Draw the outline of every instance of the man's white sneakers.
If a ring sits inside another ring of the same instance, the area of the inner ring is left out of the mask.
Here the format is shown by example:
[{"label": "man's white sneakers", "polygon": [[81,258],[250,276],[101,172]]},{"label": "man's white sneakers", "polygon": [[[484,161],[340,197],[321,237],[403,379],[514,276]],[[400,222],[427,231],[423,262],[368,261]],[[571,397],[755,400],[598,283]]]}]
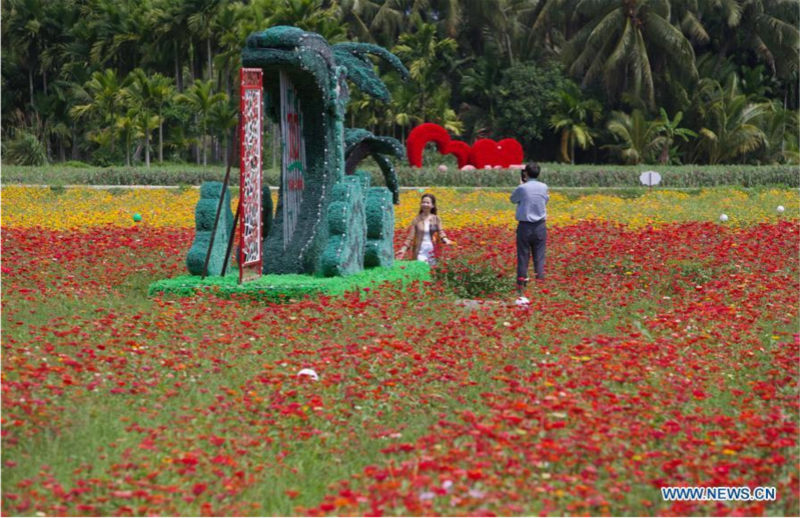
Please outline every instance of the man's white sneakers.
[{"label": "man's white sneakers", "polygon": [[516,299],[515,303],[516,305],[522,307],[527,306],[531,303],[530,302],[528,298],[524,296],[520,296],[520,297]]}]

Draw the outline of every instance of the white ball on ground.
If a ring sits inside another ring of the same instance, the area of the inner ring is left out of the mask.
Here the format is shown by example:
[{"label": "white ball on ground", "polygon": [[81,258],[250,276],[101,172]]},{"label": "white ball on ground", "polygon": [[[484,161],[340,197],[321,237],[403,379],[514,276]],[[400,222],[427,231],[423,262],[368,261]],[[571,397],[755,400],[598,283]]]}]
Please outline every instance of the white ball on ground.
[{"label": "white ball on ground", "polygon": [[301,370],[297,373],[297,377],[301,377],[305,376],[310,378],[316,382],[319,378],[318,374],[312,369],[306,368],[305,368]]},{"label": "white ball on ground", "polygon": [[720,221],[723,222],[727,222],[728,220],[728,216],[725,214],[721,214],[719,218]]},{"label": "white ball on ground", "polygon": [[526,297],[522,296],[518,298],[517,298],[515,302],[516,305],[520,307],[527,307],[530,303],[529,299]]},{"label": "white ball on ground", "polygon": [[447,165],[443,164],[442,164],[438,166],[438,171],[442,172],[446,172],[448,169]]},{"label": "white ball on ground", "polygon": [[785,210],[785,208],[781,205],[779,205],[776,209],[776,210],[778,214],[782,214]]}]

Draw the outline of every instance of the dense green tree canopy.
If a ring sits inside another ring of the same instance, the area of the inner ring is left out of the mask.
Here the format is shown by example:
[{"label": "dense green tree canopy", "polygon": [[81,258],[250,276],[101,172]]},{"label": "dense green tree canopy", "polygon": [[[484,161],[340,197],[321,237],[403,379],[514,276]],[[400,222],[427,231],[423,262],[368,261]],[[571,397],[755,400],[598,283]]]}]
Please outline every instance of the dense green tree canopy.
[{"label": "dense green tree canopy", "polygon": [[293,25],[322,34],[331,44],[352,41],[382,45],[402,58],[412,77],[406,78],[375,60],[376,68],[393,99],[385,105],[353,90],[348,123],[402,139],[420,122],[437,122],[461,139],[515,137],[523,143],[528,158],[538,159],[731,163],[776,163],[797,161],[798,117],[798,51],[800,44],[800,0],[79,0],[7,0],[2,3],[2,122],[4,161],[83,160],[98,163],[173,161],[219,162],[224,159],[235,120],[240,52],[247,34],[276,24]]}]

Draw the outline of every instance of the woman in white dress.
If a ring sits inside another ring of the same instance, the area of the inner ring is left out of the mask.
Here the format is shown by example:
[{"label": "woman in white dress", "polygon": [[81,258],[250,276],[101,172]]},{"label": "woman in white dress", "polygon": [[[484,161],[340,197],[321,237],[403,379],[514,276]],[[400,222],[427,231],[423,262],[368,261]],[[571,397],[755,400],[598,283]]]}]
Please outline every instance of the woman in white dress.
[{"label": "woman in white dress", "polygon": [[433,265],[439,248],[439,243],[451,244],[444,231],[441,220],[437,214],[436,199],[434,195],[427,193],[421,196],[419,213],[410,226],[404,245],[397,254],[397,259],[402,259],[412,245],[412,256],[418,260]]}]

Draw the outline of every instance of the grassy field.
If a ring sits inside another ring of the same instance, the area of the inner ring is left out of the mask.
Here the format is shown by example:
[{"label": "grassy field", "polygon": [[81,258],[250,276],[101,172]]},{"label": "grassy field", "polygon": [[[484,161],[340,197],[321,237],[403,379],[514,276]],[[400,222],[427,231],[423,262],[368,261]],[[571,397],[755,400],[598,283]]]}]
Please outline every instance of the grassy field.
[{"label": "grassy field", "polygon": [[[797,515],[800,511],[797,396],[800,206],[796,189],[707,189],[694,192],[656,191],[632,198],[593,192],[583,196],[554,193],[550,206],[547,281],[529,287],[530,307],[513,305],[514,243],[506,192],[435,190],[454,245],[447,250],[431,282],[273,304],[237,298],[146,296],[151,281],[182,275],[193,233],[191,216],[196,190],[119,191],[28,189],[5,186],[3,190],[2,252],[2,514],[7,515],[541,515]],[[663,486],[721,486],[776,487],[777,501],[666,502],[658,489]],[[397,240],[416,210],[420,192],[405,193],[397,209]],[[313,368],[319,379],[297,374]],[[144,216],[139,225],[130,218],[137,211]]]}]

